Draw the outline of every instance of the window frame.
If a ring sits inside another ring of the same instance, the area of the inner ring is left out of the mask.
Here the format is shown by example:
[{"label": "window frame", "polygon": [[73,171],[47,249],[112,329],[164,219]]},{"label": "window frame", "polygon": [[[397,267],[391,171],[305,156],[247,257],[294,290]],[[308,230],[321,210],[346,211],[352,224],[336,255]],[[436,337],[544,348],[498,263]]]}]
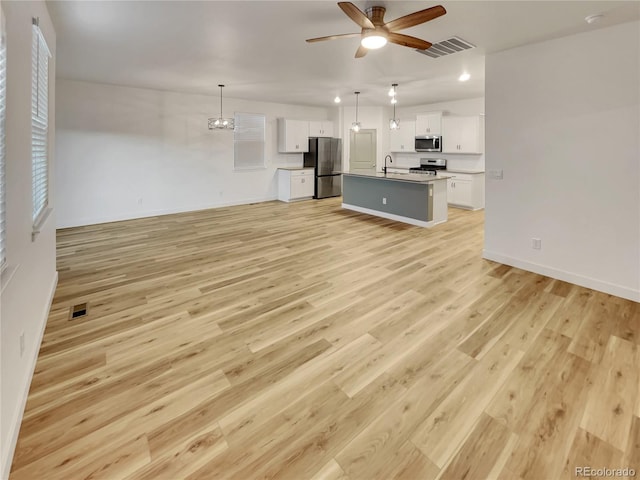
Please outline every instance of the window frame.
[{"label": "window frame", "polygon": [[43,33],[39,27],[39,20],[34,18],[32,24],[32,78],[31,127],[32,193],[32,211],[33,231],[34,235],[39,233],[40,228],[50,213],[49,204],[49,111],[49,61],[51,54]]},{"label": "window frame", "polygon": [[0,5],[0,271],[2,271],[7,263],[6,238],[6,137],[6,99],[7,69],[6,30],[6,24],[3,10]]}]

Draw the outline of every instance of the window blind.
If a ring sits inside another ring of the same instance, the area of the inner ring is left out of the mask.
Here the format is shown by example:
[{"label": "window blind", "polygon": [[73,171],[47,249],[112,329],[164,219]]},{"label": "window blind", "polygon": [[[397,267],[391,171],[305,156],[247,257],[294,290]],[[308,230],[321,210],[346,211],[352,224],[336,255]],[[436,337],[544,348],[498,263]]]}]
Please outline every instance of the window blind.
[{"label": "window blind", "polygon": [[48,65],[50,53],[44,37],[37,24],[38,20],[34,19],[32,43],[32,178],[33,200],[33,221],[35,226],[42,217],[48,204],[48,143],[47,139],[48,125]]},{"label": "window blind", "polygon": [[260,114],[236,113],[235,118],[234,141],[234,169],[239,170],[265,168],[265,116]]},{"label": "window blind", "polygon": [[5,22],[2,10],[0,8],[0,268],[5,264],[6,258],[6,205],[5,201],[6,179],[5,171],[6,157],[6,136],[5,129],[6,107],[6,47]]}]

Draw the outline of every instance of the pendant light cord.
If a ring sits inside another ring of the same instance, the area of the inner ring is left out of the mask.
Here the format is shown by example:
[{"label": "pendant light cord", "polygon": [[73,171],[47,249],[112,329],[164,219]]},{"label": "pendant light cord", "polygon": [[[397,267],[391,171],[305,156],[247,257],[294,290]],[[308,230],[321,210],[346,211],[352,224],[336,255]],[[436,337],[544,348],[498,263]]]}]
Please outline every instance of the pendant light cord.
[{"label": "pendant light cord", "polygon": [[220,88],[220,118],[223,118],[222,101],[222,90],[224,86],[225,85],[218,85]]}]

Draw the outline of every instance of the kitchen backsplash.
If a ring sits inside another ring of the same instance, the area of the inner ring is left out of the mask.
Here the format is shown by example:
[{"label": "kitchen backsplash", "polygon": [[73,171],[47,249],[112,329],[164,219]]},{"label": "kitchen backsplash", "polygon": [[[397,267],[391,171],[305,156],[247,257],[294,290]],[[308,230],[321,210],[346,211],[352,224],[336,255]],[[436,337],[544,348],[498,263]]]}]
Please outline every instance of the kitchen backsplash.
[{"label": "kitchen backsplash", "polygon": [[408,154],[392,154],[393,160],[393,167],[400,168],[409,168],[419,166],[420,162],[420,158],[446,158],[448,168],[453,169],[478,170],[485,170],[484,154],[480,155],[464,155],[446,154],[435,152],[423,152]]}]

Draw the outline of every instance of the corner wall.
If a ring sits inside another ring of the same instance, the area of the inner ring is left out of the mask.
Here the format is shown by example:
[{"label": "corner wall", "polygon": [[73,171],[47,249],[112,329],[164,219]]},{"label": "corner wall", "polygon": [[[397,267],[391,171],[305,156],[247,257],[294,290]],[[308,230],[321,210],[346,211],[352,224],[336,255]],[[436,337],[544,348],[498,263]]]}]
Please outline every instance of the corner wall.
[{"label": "corner wall", "polygon": [[266,168],[249,171],[234,171],[233,131],[208,131],[207,118],[219,115],[219,96],[206,96],[59,79],[56,95],[58,105],[56,138],[58,162],[55,174],[58,185],[56,196],[58,227],[76,226],[246,203],[274,200],[277,196],[277,166],[302,166],[302,154],[281,154],[277,152],[277,117],[310,120],[329,120],[335,109],[299,106],[240,100],[226,97],[228,88],[224,91],[223,114],[231,117],[234,112],[260,113],[266,115]]},{"label": "corner wall", "polygon": [[[21,2],[13,1],[0,3],[6,19],[7,37],[7,100],[6,145],[7,266],[3,272],[0,299],[0,389],[1,393],[0,410],[0,473],[5,480],[8,476],[29,388],[57,279],[56,266],[55,211],[55,188],[52,172],[55,166],[54,151],[55,109],[55,80],[56,36],[44,1]],[[40,17],[40,25],[52,54],[49,64],[49,144],[50,186],[49,206],[54,210],[42,226],[41,233],[32,242],[31,123],[31,67],[32,17]],[[24,333],[24,354],[20,354],[20,333]]]},{"label": "corner wall", "polygon": [[[631,22],[620,25],[491,54],[486,59],[486,195],[485,258],[494,260],[640,302],[640,22]],[[541,250],[531,249],[533,237],[543,240]],[[503,180],[492,178],[491,170],[504,170]]]}]

